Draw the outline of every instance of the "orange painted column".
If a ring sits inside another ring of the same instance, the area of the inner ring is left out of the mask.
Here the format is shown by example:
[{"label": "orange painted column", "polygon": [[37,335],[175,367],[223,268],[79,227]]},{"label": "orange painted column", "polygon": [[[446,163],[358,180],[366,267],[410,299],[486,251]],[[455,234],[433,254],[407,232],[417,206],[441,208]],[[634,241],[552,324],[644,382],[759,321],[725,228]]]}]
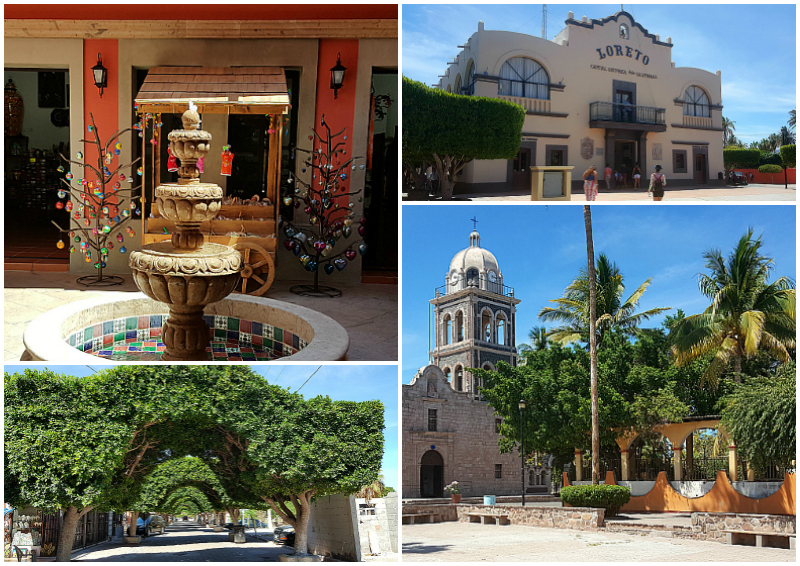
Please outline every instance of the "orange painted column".
[{"label": "orange painted column", "polygon": [[[320,39],[319,44],[317,82],[316,89],[315,130],[324,139],[327,133],[322,123],[323,116],[333,135],[346,128],[345,132],[334,140],[334,145],[342,140],[343,144],[340,148],[346,152],[333,159],[334,168],[338,165],[337,161],[343,163],[355,156],[351,153],[353,134],[353,127],[355,112],[356,84],[358,64],[358,40]],[[334,99],[334,90],[330,88],[331,68],[336,65],[338,53],[341,55],[341,63],[346,69],[342,88],[338,89],[338,96]],[[340,192],[350,192],[351,170],[347,169],[347,180],[340,180]],[[349,201],[344,197],[339,200],[339,207],[346,209]],[[316,138],[313,145],[315,150],[323,147]],[[359,160],[355,165],[363,164],[364,160]]]}]

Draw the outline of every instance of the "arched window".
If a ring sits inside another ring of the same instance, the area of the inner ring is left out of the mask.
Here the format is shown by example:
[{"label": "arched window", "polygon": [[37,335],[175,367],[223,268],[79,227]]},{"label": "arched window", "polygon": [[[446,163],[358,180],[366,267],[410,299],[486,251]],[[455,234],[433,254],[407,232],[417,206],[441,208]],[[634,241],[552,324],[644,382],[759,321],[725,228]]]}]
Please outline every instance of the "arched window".
[{"label": "arched window", "polygon": [[629,35],[628,26],[625,24],[621,24],[619,28],[619,37],[622,39],[629,39]]},{"label": "arched window", "polygon": [[490,343],[491,339],[491,313],[486,311],[485,310],[482,314],[481,335],[481,339]]},{"label": "arched window", "polygon": [[471,268],[467,270],[467,287],[479,287],[479,271],[475,268]]},{"label": "arched window", "polygon": [[464,325],[463,314],[460,310],[456,315],[456,341],[460,342],[464,340]]},{"label": "arched window", "polygon": [[506,345],[506,323],[505,318],[501,317],[497,319],[497,343],[501,345]]},{"label": "arched window", "polygon": [[446,92],[450,93],[451,91],[451,86],[448,84],[446,88]]},{"label": "arched window", "polygon": [[463,378],[463,370],[461,366],[457,366],[455,372],[456,381],[456,385],[455,389],[458,391],[463,391],[464,387]]},{"label": "arched window", "polygon": [[691,86],[686,89],[684,97],[683,114],[687,116],[710,117],[710,104],[707,94],[699,87],[695,86]]},{"label": "arched window", "polygon": [[448,345],[452,343],[452,320],[450,316],[446,315],[444,322],[444,335],[445,333],[443,344]]},{"label": "arched window", "polygon": [[451,369],[449,368],[445,368],[444,370],[444,374],[446,378],[446,380],[449,384],[451,381]]},{"label": "arched window", "polygon": [[454,82],[453,92],[456,94],[463,94],[461,93],[462,85],[461,76],[460,74],[456,76],[455,83]]},{"label": "arched window", "polygon": [[499,95],[541,99],[549,99],[549,76],[546,70],[535,60],[523,57],[514,57],[505,62],[500,70]]},{"label": "arched window", "polygon": [[467,71],[465,77],[465,87],[466,91],[465,94],[474,95],[474,72],[475,68],[474,61],[470,60],[467,66]]}]

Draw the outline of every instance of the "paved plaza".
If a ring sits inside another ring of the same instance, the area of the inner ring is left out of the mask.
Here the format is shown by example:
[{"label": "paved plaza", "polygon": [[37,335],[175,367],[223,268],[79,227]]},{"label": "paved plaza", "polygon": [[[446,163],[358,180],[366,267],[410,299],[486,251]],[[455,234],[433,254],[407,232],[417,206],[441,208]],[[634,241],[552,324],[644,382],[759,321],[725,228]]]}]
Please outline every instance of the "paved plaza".
[{"label": "paved plaza", "polygon": [[445,522],[419,525],[402,525],[402,562],[471,562],[475,561],[520,562],[714,562],[796,562],[796,551],[780,549],[731,546],[722,543],[598,531],[593,532],[518,526],[502,526]]},{"label": "paved plaza", "polygon": [[[347,361],[381,361],[397,359],[398,333],[398,319],[397,284],[337,284],[336,288],[342,289],[343,295],[334,299],[324,298],[302,297],[291,293],[288,289],[298,281],[276,281],[266,295],[270,298],[304,306],[330,316],[347,330],[350,340]],[[22,336],[26,326],[40,314],[67,303],[96,297],[109,292],[133,293],[138,291],[129,275],[125,276],[125,283],[108,291],[88,290],[74,281],[79,275],[62,272],[5,271],[4,308],[4,357],[6,361],[19,360],[24,351]]]},{"label": "paved plaza", "polygon": [[[729,186],[715,187],[710,186],[666,188],[663,202],[737,202],[772,201],[796,201],[796,185],[789,184],[788,189],[781,185],[759,184],[733,187]],[[629,189],[617,189],[609,191],[602,187],[595,202],[634,203],[657,203],[647,196],[646,188],[637,190]],[[530,191],[509,189],[507,190],[488,193],[474,193],[455,195],[454,199],[476,201],[511,201],[530,202]],[[583,193],[573,192],[571,196],[572,202],[586,202]],[[444,202],[439,200],[430,202]]]},{"label": "paved plaza", "polygon": [[74,561],[133,562],[217,562],[262,561],[277,562],[279,554],[291,554],[294,549],[268,541],[259,540],[248,536],[245,544],[234,544],[228,540],[229,531],[213,532],[213,528],[203,527],[193,522],[180,521],[169,526],[164,534],[148,536],[138,545],[126,545],[119,543],[103,544],[72,556]]}]

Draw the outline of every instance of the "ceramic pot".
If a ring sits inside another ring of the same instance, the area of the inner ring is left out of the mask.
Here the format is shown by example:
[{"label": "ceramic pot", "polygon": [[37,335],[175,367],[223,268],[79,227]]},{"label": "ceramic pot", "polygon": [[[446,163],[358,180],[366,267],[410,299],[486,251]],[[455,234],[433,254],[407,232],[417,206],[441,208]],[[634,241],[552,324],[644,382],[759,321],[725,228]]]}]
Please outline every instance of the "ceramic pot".
[{"label": "ceramic pot", "polygon": [[4,97],[5,110],[4,108],[5,128],[5,136],[16,136],[20,135],[22,127],[22,122],[24,111],[24,105],[22,97],[19,95],[13,82],[10,78],[8,82],[5,86]]}]

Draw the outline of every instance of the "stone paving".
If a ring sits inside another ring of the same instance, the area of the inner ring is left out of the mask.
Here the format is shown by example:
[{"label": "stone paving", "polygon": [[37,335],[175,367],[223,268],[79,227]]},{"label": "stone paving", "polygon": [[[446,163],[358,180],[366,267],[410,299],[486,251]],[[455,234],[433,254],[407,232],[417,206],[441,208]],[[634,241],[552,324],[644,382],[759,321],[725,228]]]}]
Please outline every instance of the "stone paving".
[{"label": "stone paving", "polygon": [[[398,356],[398,286],[390,284],[337,284],[344,294],[334,299],[303,297],[290,293],[289,288],[297,281],[277,281],[266,294],[270,298],[296,304],[322,312],[337,321],[347,330],[350,340],[350,346],[347,357],[348,361],[396,361]],[[106,292],[138,292],[129,275],[125,277],[125,283],[108,291],[88,290],[74,281],[79,275],[61,272],[5,271],[4,308],[4,357],[6,361],[19,360],[24,351],[22,336],[27,324],[41,313],[67,303],[99,296]]]},{"label": "stone paving", "polygon": [[163,535],[152,535],[146,538],[138,545],[126,545],[119,543],[109,543],[88,549],[83,552],[73,554],[72,561],[135,562],[218,562],[261,561],[278,562],[279,554],[292,554],[293,548],[249,537],[245,544],[235,544],[228,541],[229,531],[215,533],[212,528],[203,527],[193,522],[180,521],[170,526]]},{"label": "stone paving", "polygon": [[402,562],[475,562],[479,561],[514,562],[765,562],[796,562],[796,551],[728,545],[716,542],[709,542],[686,539],[671,539],[597,531],[591,532],[532,527],[486,525],[450,522],[419,525],[402,525]]},{"label": "stone paving", "polygon": [[[733,187],[729,186],[708,186],[667,188],[662,202],[742,202],[765,201],[796,201],[796,185],[790,183],[787,190],[783,185],[752,184],[750,185]],[[610,191],[601,188],[595,202],[636,203],[650,202],[657,205],[646,193],[646,189],[618,189]],[[454,200],[485,201],[509,201],[530,202],[530,191],[508,189],[510,190],[487,193],[475,193],[456,195]],[[586,202],[583,193],[573,192],[571,196],[571,202]],[[440,200],[420,202],[444,202]]]}]

